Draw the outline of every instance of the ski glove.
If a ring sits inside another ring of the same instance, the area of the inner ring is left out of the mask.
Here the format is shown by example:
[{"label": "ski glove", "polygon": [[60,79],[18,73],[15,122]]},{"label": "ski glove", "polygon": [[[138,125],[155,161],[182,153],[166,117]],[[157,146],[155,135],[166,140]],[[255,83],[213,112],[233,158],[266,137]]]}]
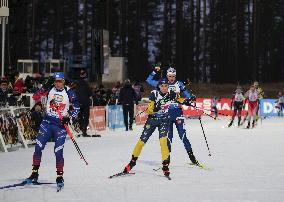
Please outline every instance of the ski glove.
[{"label": "ski glove", "polygon": [[197,101],[196,100],[196,97],[194,96],[190,97],[192,98],[187,99],[186,98],[182,104],[186,105],[187,106],[191,106],[193,102]]}]

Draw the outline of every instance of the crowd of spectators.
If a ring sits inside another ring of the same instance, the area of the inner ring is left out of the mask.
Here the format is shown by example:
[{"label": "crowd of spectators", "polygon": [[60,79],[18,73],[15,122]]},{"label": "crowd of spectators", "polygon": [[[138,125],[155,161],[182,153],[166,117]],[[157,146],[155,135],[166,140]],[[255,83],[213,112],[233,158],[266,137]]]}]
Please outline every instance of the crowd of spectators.
[{"label": "crowd of spectators", "polygon": [[[20,95],[23,93],[33,93],[40,89],[44,85],[49,85],[53,82],[51,78],[44,78],[39,75],[36,77],[27,76],[25,79],[20,77],[19,71],[9,70],[6,76],[0,79],[0,105],[1,107],[18,105]],[[102,106],[118,104],[118,100],[120,91],[123,85],[119,80],[112,88],[105,88],[103,84],[97,85],[91,85],[91,90],[92,106]],[[132,86],[135,91],[137,96],[137,100],[140,101],[142,97],[140,93],[144,92],[143,87],[139,81],[135,81]],[[67,85],[72,88],[76,88],[76,82],[73,82],[66,80]]]}]

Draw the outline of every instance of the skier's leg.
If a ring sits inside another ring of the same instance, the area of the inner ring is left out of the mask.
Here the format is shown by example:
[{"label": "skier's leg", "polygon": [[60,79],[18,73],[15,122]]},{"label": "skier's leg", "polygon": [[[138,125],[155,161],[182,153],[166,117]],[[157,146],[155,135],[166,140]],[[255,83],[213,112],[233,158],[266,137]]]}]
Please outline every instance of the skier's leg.
[{"label": "skier's leg", "polygon": [[232,126],[233,123],[237,112],[237,109],[235,105],[234,108],[233,114],[231,120],[231,121],[228,126],[228,127]]},{"label": "skier's leg", "polygon": [[181,119],[184,117],[181,117],[177,118],[177,119],[175,124],[180,138],[181,139],[188,154],[189,158],[193,164],[197,164],[198,166],[198,162],[194,154],[193,153],[192,147],[190,142],[186,135],[186,130],[184,128],[184,119]]},{"label": "skier's leg", "polygon": [[144,126],[143,132],[134,148],[134,149],[132,153],[132,157],[129,164],[125,167],[123,172],[125,173],[129,173],[132,168],[136,165],[136,162],[144,146],[152,134],[155,130],[156,126],[156,122],[154,119],[148,118]]},{"label": "skier's leg", "polygon": [[56,158],[56,167],[57,171],[63,171],[64,164],[64,160],[63,153],[64,145],[67,133],[64,127],[62,126],[52,126],[54,127],[53,129],[55,141],[54,151]]},{"label": "skier's leg", "polygon": [[36,143],[35,150],[33,156],[33,163],[32,165],[33,167],[31,176],[25,180],[27,183],[31,183],[33,181],[37,181],[38,177],[38,170],[40,166],[42,154],[42,150],[44,150],[44,148],[48,140],[50,139],[51,135],[51,131],[49,126],[49,122],[48,122],[45,120],[43,120],[40,126],[37,138],[36,139]]},{"label": "skier's leg", "polygon": [[133,121],[134,117],[134,104],[130,104],[132,105],[129,105],[129,129],[132,130]]},{"label": "skier's leg", "polygon": [[64,186],[63,174],[64,162],[63,152],[64,146],[65,141],[67,133],[64,127],[62,126],[57,126],[53,125],[53,130],[55,142],[54,151],[56,158],[56,162],[57,176],[56,181],[59,186],[62,187]]},{"label": "skier's leg", "polygon": [[168,145],[168,138],[167,138],[169,130],[170,120],[169,118],[165,117],[158,126],[159,132],[159,136],[160,144],[162,159],[163,168],[162,169],[164,173],[165,176],[169,176],[170,174],[169,168],[170,160],[170,151]]},{"label": "skier's leg", "polygon": [[258,104],[255,104],[257,105],[253,108],[252,113],[253,122],[252,123],[252,127],[254,127],[257,120],[257,116],[259,115],[257,115],[259,107],[258,108]]},{"label": "skier's leg", "polygon": [[168,147],[170,152],[171,152],[171,148],[173,136],[173,122],[171,121],[170,120],[169,125],[168,140]]},{"label": "skier's leg", "polygon": [[124,104],[122,107],[123,107],[123,112],[124,122],[126,129],[127,132],[128,130],[128,106]]},{"label": "skier's leg", "polygon": [[248,123],[247,128],[250,128],[250,124],[252,115],[252,108],[250,104],[249,103],[248,114],[248,118],[247,116]]},{"label": "skier's leg", "polygon": [[184,117],[177,117],[175,124],[177,131],[178,131],[179,137],[182,141],[187,152],[191,151],[192,149],[191,145],[186,135],[186,131],[184,127],[185,123],[184,125]]},{"label": "skier's leg", "polygon": [[241,118],[242,106],[240,106],[237,112],[238,120],[238,126],[240,126],[241,120]]}]

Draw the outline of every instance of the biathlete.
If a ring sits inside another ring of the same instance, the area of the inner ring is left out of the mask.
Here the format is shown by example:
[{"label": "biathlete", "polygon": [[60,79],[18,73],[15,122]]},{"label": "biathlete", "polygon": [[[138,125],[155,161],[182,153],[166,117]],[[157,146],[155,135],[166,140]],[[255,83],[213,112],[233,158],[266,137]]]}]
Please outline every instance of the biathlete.
[{"label": "biathlete", "polygon": [[[196,165],[201,166],[201,165],[194,156],[191,144],[186,135],[186,131],[184,127],[184,119],[183,112],[181,106],[177,101],[169,110],[170,119],[169,134],[168,132],[169,148],[171,152],[171,147],[173,136],[173,124],[175,124],[177,130],[180,138],[182,141],[189,157],[192,163]],[[169,83],[169,90],[173,91],[180,96],[181,92],[185,98],[190,101],[195,101],[196,97],[191,95],[191,93],[186,89],[184,84],[180,81],[176,81],[176,70],[173,68],[168,68],[167,71],[167,79]],[[155,69],[148,77],[146,81],[153,87],[157,87],[158,83],[158,81],[154,79],[154,76],[160,71],[160,67],[155,67]]]},{"label": "biathlete", "polygon": [[244,104],[244,97],[243,92],[240,86],[237,86],[237,88],[234,93],[233,96],[231,105],[233,108],[233,114],[230,122],[228,126],[229,127],[231,127],[234,121],[236,114],[238,117],[238,126],[242,125],[241,124],[241,115]]},{"label": "biathlete", "polygon": [[[33,95],[34,100],[39,100],[43,96],[47,96],[46,110],[45,115],[41,123],[36,142],[35,150],[33,155],[32,174],[24,182],[28,184],[37,182],[39,174],[38,173],[41,161],[42,153],[48,140],[53,136],[55,142],[54,151],[56,159],[56,163],[57,175],[56,182],[58,187],[61,188],[64,186],[63,173],[64,162],[63,151],[65,140],[67,133],[63,125],[69,122],[70,118],[76,118],[79,112],[79,104],[77,98],[75,94],[70,88],[65,86],[64,73],[62,72],[56,72],[54,75],[54,87],[50,88],[44,87]],[[59,110],[63,118],[60,120],[57,110]],[[72,103],[73,109],[70,113],[69,108]]]},{"label": "biathlete", "polygon": [[252,118],[252,128],[255,127],[256,121],[257,112],[258,106],[259,100],[258,102],[259,96],[258,91],[256,89],[254,85],[253,84],[247,92],[246,91],[245,97],[248,102],[248,124],[246,128],[248,129],[250,128],[251,120]]},{"label": "biathlete", "polygon": [[161,150],[162,158],[162,165],[163,165],[162,169],[165,176],[169,177],[170,173],[169,169],[170,159],[170,151],[168,146],[168,142],[167,135],[168,137],[169,128],[171,120],[170,117],[169,110],[173,104],[175,104],[177,100],[184,101],[184,99],[179,99],[177,94],[172,91],[169,91],[169,85],[167,79],[161,79],[158,84],[158,90],[153,90],[150,95],[150,102],[148,106],[147,113],[149,114],[142,133],[133,151],[131,160],[129,164],[125,167],[123,173],[129,173],[132,168],[136,165],[136,162],[144,146],[157,127],[159,131],[159,138]]}]

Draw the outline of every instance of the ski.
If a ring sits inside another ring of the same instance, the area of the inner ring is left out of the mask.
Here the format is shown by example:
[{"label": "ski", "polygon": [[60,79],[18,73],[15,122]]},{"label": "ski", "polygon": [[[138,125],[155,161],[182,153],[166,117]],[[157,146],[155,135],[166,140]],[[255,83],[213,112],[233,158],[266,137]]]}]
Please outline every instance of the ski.
[{"label": "ski", "polygon": [[191,168],[196,167],[197,167],[204,170],[211,170],[213,169],[206,166],[205,165],[200,163],[200,162],[197,164],[195,164],[191,162],[189,163],[187,164],[189,164]]},{"label": "ski", "polygon": [[154,171],[158,171],[162,169],[162,167],[157,167],[159,168],[153,168]]},{"label": "ski", "polygon": [[1,187],[0,188],[1,189],[6,189],[18,187],[29,185],[43,185],[54,184],[56,183],[41,182],[36,182],[28,183],[24,181],[23,182],[9,185]]},{"label": "ski", "polygon": [[165,177],[169,180],[171,180],[171,177],[169,176],[163,176]]},{"label": "ski", "polygon": [[117,177],[129,175],[133,175],[136,173],[132,172],[128,173],[120,172],[118,173],[117,173],[111,176],[109,176],[109,180],[110,179]]}]

